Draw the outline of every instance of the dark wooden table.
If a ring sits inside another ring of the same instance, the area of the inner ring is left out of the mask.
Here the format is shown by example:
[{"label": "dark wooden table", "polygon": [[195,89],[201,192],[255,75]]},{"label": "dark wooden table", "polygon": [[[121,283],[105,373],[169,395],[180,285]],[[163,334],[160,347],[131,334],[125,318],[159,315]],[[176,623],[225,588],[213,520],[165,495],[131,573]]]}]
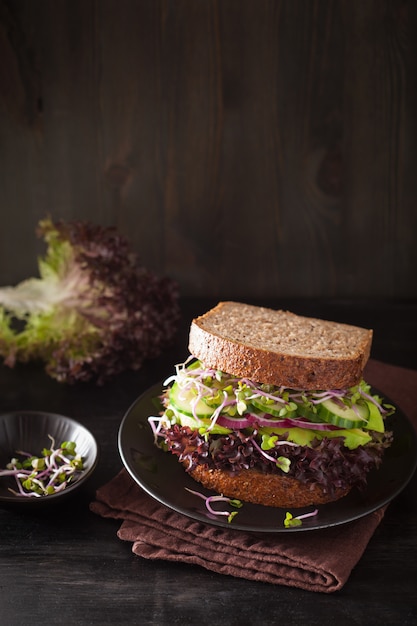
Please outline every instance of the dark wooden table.
[{"label": "dark wooden table", "polygon": [[[333,594],[321,594],[213,574],[197,567],[174,563],[145,561],[131,554],[131,545],[116,538],[119,522],[100,518],[88,510],[96,488],[112,478],[122,466],[117,447],[118,426],[126,410],[139,394],[171,372],[173,364],[187,356],[187,336],[190,319],[212,306],[213,300],[183,301],[183,322],[174,347],[138,373],[126,373],[101,389],[91,385],[67,387],[56,383],[35,366],[20,367],[14,371],[0,365],[0,410],[32,409],[65,413],[84,423],[98,439],[101,449],[100,464],[90,483],[79,496],[47,512],[30,514],[0,508],[0,624],[4,626],[72,624],[225,624],[229,625],[272,624],[417,624],[417,480],[415,476],[401,494],[392,502],[360,561],[342,590]],[[289,308],[295,312],[355,323],[374,328],[375,334],[372,357],[417,370],[417,301],[286,301],[262,303]]]}]

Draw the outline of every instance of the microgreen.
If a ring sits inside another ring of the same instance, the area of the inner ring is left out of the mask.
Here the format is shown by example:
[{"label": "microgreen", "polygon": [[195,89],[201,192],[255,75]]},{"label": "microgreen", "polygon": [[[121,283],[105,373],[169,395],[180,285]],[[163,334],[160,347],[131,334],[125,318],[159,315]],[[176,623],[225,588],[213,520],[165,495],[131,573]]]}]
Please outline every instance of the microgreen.
[{"label": "microgreen", "polygon": [[275,448],[275,445],[278,440],[278,436],[274,435],[264,434],[262,436],[262,441],[261,446],[262,450],[269,450]]},{"label": "microgreen", "polygon": [[231,523],[234,518],[238,513],[238,511],[220,511],[212,507],[212,503],[219,502],[224,502],[236,508],[240,508],[244,505],[240,500],[227,497],[222,495],[218,495],[206,496],[200,492],[185,488],[189,492],[201,498],[205,501],[206,508],[211,515],[219,516],[223,516],[227,517],[228,523]]},{"label": "microgreen", "polygon": [[318,514],[318,509],[315,509],[315,510],[309,513],[297,516],[294,517],[290,512],[286,512],[286,515],[284,521],[284,525],[286,528],[293,527],[297,527],[302,525],[302,520],[316,515]]},{"label": "microgreen", "polygon": [[0,470],[0,477],[12,476],[16,478],[17,490],[9,488],[9,491],[15,495],[31,497],[39,497],[59,492],[65,489],[84,469],[82,457],[76,453],[76,443],[72,441],[65,441],[56,449],[54,438],[48,435],[52,445],[48,448],[43,448],[40,458],[27,452],[18,450],[16,454],[23,458],[13,457],[4,470]]},{"label": "microgreen", "polygon": [[283,441],[279,442],[277,437],[273,436],[269,437],[264,435],[262,437],[262,443],[260,447],[254,437],[250,438],[253,445],[263,456],[265,458],[272,462],[280,469],[285,473],[288,473],[290,468],[291,462],[287,457],[281,456],[276,458],[266,453],[265,449],[269,450],[275,447],[278,443],[285,444],[289,442]]},{"label": "microgreen", "polygon": [[291,461],[287,457],[281,456],[279,458],[278,456],[276,463],[277,467],[281,469],[284,473],[288,473],[290,469]]}]

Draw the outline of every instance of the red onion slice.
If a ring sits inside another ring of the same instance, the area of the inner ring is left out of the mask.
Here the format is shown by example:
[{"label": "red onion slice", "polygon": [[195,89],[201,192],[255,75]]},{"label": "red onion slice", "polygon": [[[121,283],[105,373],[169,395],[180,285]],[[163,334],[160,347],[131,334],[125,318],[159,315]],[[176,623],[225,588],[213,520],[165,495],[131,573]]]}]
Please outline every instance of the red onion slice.
[{"label": "red onion slice", "polygon": [[247,428],[256,425],[260,427],[293,428],[297,427],[301,428],[324,431],[336,430],[340,430],[340,428],[332,424],[311,422],[305,419],[294,419],[290,418],[278,419],[268,414],[246,414],[241,417],[235,418],[223,415],[220,415],[217,420],[218,425],[235,430]]}]

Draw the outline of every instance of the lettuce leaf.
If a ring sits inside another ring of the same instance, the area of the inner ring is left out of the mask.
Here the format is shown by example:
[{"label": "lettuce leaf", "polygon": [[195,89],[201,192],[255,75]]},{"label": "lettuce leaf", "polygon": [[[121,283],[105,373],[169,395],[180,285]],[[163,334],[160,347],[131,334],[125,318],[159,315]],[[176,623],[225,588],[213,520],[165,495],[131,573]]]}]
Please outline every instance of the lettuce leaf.
[{"label": "lettuce leaf", "polygon": [[177,330],[179,318],[178,290],[175,282],[166,277],[160,278],[142,266],[129,248],[127,240],[120,235],[115,228],[107,228],[87,222],[53,222],[48,218],[39,222],[38,235],[44,238],[47,246],[46,255],[38,260],[39,277],[30,278],[13,287],[0,288],[0,356],[9,367],[14,367],[16,363],[37,360],[44,362],[47,373],[59,382],[72,383],[91,380],[101,384],[123,371],[140,369],[146,359],[158,356],[170,343]]}]

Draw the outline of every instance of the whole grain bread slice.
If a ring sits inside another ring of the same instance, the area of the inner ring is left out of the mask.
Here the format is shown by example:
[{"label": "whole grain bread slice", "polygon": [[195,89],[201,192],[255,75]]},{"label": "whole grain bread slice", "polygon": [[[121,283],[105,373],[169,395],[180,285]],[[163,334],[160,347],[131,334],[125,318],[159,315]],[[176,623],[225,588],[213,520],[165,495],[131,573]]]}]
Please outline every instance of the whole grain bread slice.
[{"label": "whole grain bread slice", "polygon": [[203,465],[198,465],[190,471],[190,475],[198,482],[208,489],[213,490],[222,495],[255,504],[274,507],[292,507],[296,508],[314,505],[319,505],[338,500],[348,494],[352,490],[350,486],[336,488],[333,493],[326,492],[318,483],[304,483],[292,477],[272,473],[266,474],[254,469],[246,469],[231,475],[228,471],[217,469],[209,469]]},{"label": "whole grain bread slice", "polygon": [[220,303],[208,312],[192,321],[190,329],[189,342],[190,353],[206,365],[242,378],[246,377],[258,383],[267,383],[297,389],[343,389],[359,384],[370,353],[372,338],[372,330],[336,322],[301,316],[287,311],[277,310],[236,302],[227,301]]}]

